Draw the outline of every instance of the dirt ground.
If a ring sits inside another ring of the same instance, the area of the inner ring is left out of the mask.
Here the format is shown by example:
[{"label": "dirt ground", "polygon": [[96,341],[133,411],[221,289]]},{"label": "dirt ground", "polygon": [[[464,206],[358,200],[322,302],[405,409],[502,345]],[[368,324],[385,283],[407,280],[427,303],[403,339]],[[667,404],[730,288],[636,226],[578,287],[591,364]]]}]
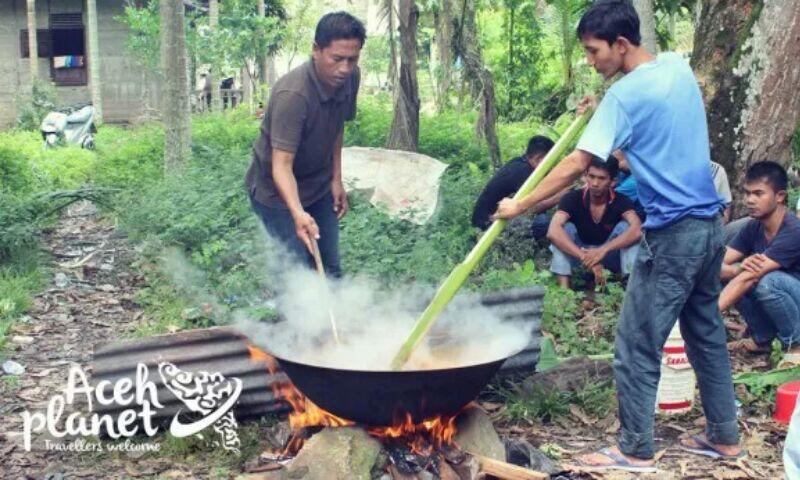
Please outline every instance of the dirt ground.
[{"label": "dirt ground", "polygon": [[[51,396],[63,389],[69,364],[77,363],[87,367],[94,346],[128,336],[146,317],[134,300],[134,293],[144,285],[144,278],[134,269],[135,250],[89,203],[71,209],[44,239],[45,247],[52,253],[52,284],[36,297],[32,311],[17,323],[10,333],[6,356],[24,366],[26,370],[18,379],[0,381],[0,479],[137,478],[231,478],[241,473],[242,460],[238,468],[220,467],[217,458],[194,449],[169,455],[161,453],[107,452],[100,454],[51,451],[38,447],[29,452],[22,449],[22,411],[44,411]],[[742,409],[740,423],[749,457],[737,462],[716,461],[683,452],[676,447],[679,435],[702,432],[703,420],[698,409],[679,417],[658,419],[656,434],[659,451],[659,473],[637,477],[627,473],[577,474],[571,478],[732,479],[757,478],[782,479],[781,454],[786,428],[772,421],[765,410]],[[588,418],[578,410],[547,424],[509,426],[502,421],[503,404],[485,403],[484,407],[495,420],[496,429],[503,436],[523,438],[557,456],[565,463],[578,454],[596,450],[612,443],[618,423],[614,414],[600,420]],[[765,361],[736,354],[734,361],[737,371],[766,368]]]}]

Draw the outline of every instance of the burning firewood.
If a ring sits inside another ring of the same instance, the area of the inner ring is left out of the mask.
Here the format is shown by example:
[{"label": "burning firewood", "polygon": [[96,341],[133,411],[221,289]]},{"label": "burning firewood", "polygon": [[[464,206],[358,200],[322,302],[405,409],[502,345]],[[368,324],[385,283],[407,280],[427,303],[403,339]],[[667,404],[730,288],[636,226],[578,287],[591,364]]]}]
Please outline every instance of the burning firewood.
[{"label": "burning firewood", "polygon": [[500,461],[478,455],[472,454],[478,461],[481,467],[481,472],[498,478],[502,480],[538,480],[549,479],[550,475],[525,468],[505,462]]}]

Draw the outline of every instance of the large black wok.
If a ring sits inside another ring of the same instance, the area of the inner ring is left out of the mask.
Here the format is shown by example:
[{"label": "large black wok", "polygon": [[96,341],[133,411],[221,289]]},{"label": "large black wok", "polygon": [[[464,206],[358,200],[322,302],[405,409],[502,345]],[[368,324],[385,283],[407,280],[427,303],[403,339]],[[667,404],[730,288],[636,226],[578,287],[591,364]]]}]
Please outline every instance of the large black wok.
[{"label": "large black wok", "polygon": [[448,369],[409,371],[365,371],[338,369],[307,365],[279,357],[275,357],[292,382],[307,398],[320,407],[336,416],[370,426],[392,426],[395,420],[404,420],[409,413],[416,424],[435,416],[455,414],[464,406],[477,397],[481,390],[490,380],[507,358],[502,358],[488,363]]}]

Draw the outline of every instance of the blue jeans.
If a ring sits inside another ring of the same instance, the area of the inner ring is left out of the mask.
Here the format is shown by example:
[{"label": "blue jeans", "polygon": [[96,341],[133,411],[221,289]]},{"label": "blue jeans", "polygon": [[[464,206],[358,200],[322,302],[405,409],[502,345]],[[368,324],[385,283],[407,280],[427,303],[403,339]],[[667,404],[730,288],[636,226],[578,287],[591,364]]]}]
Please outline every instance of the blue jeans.
[{"label": "blue jeans", "polygon": [[654,456],[653,428],[656,393],[659,380],[662,348],[678,317],[688,357],[696,373],[703,407],[707,422],[706,435],[712,443],[734,445],[738,443],[738,429],[730,360],[726,345],[726,331],[717,305],[720,289],[719,275],[724,254],[722,217],[711,219],[686,218],[664,228],[644,232],[628,285],[616,334],[614,367],[621,427],[618,440],[620,449],[624,454],[648,460]]},{"label": "blue jeans", "polygon": [[[305,207],[305,211],[313,217],[319,228],[320,236],[318,243],[321,259],[327,275],[334,277],[341,277],[341,271],[339,253],[339,221],[333,209],[334,204],[332,194],[328,193],[324,197],[312,204]],[[251,204],[253,209],[260,217],[268,234],[283,245],[297,262],[307,264],[313,269],[315,268],[314,259],[303,242],[297,237],[294,220],[287,209],[267,207],[251,197]]]},{"label": "blue jeans", "polygon": [[546,238],[549,227],[551,219],[551,215],[545,212],[535,215],[531,223],[531,233],[534,239],[538,240]]},{"label": "blue jeans", "polygon": [[759,344],[769,344],[776,336],[780,341],[785,349],[800,344],[800,278],[784,271],[777,270],[766,274],[736,305],[737,310],[742,314],[749,328],[754,341]]},{"label": "blue jeans", "polygon": [[[639,248],[638,244],[635,243],[628,247],[611,252],[602,260],[602,265],[609,270],[615,273],[629,274],[637,254]],[[553,254],[550,271],[557,275],[562,275],[567,276],[571,275],[572,269],[580,265],[580,260],[562,251],[557,246],[550,244],[550,250]],[[583,243],[578,235],[577,229],[572,222],[564,224],[564,229],[577,246],[590,248],[600,246]],[[620,221],[612,231],[606,242],[609,242],[629,229],[629,224],[624,221]]]}]

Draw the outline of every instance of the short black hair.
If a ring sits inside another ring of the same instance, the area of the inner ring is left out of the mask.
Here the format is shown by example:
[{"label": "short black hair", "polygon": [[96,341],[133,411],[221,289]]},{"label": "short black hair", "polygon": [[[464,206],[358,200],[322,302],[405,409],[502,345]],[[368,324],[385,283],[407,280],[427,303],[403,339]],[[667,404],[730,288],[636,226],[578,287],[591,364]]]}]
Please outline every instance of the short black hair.
[{"label": "short black hair", "polygon": [[545,155],[551,150],[555,143],[549,138],[545,136],[537,135],[530,138],[528,143],[527,148],[525,153],[526,157],[531,157],[537,155]]},{"label": "short black hair", "polygon": [[593,156],[589,167],[594,167],[599,168],[609,173],[609,175],[612,180],[615,179],[619,171],[619,163],[617,158],[611,155],[605,160],[597,156]]},{"label": "short black hair", "polygon": [[328,47],[334,40],[347,39],[358,39],[363,47],[366,37],[366,31],[363,23],[358,19],[349,13],[341,11],[326,14],[320,19],[316,27],[314,41],[316,46],[321,49]]},{"label": "short black hair", "polygon": [[624,37],[633,44],[637,46],[641,44],[640,23],[639,17],[633,5],[627,0],[601,0],[592,5],[582,16],[577,27],[577,35],[579,39],[589,36],[604,40],[611,46],[619,37]]},{"label": "short black hair", "polygon": [[745,183],[763,180],[773,188],[774,192],[786,191],[788,187],[788,176],[784,167],[777,163],[772,161],[760,161],[751,165],[747,170],[745,176]]}]

